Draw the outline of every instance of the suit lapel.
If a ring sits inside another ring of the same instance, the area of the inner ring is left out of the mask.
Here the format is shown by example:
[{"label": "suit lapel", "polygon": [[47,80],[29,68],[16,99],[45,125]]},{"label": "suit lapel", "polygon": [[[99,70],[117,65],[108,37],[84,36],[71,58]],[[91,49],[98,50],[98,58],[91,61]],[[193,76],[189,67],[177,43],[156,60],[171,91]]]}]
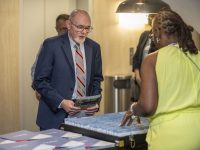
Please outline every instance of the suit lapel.
[{"label": "suit lapel", "polygon": [[72,53],[70,44],[67,32],[66,34],[63,34],[66,36],[62,36],[62,48],[64,52],[65,56],[66,54],[67,60],[68,60],[71,67],[75,74],[74,67],[74,65]]},{"label": "suit lapel", "polygon": [[86,65],[86,71],[87,75],[86,84],[86,90],[88,88],[91,74],[91,70],[92,60],[92,48],[87,45],[87,42],[85,42],[84,45],[85,51]]}]

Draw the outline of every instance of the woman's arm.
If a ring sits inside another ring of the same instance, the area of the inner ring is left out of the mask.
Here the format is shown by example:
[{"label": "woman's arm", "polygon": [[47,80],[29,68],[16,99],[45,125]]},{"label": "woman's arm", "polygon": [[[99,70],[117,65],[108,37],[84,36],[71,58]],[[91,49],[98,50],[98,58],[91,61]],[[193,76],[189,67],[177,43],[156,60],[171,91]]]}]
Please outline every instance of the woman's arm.
[{"label": "woman's arm", "polygon": [[156,110],[158,101],[158,94],[157,81],[155,69],[157,57],[157,52],[149,55],[145,58],[142,64],[141,71],[141,93],[138,102],[133,108],[135,112],[134,116],[135,115],[142,116],[149,116],[153,114]]},{"label": "woman's arm", "polygon": [[133,115],[138,116],[149,116],[155,113],[157,107],[158,101],[158,91],[156,74],[155,69],[157,57],[157,55],[158,51],[147,56],[144,60],[142,64],[141,73],[141,93],[138,102],[131,105],[130,110],[126,112],[121,122],[121,126],[124,126],[125,124],[129,125],[131,124],[133,120],[132,117]]}]

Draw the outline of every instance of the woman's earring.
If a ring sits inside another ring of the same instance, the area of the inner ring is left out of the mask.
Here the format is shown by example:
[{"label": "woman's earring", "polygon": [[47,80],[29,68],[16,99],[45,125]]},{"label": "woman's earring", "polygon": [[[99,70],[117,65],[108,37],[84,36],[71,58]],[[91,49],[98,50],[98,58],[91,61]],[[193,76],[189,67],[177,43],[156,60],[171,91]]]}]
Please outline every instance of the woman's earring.
[{"label": "woman's earring", "polygon": [[157,44],[158,43],[160,42],[160,38],[157,37],[156,40]]}]

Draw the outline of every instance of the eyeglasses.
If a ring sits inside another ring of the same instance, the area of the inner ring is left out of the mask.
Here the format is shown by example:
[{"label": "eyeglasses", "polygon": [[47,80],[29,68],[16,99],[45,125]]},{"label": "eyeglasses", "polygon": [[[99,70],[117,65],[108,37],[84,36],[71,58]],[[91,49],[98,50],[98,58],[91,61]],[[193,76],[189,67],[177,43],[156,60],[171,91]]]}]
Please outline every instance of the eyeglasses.
[{"label": "eyeglasses", "polygon": [[78,32],[83,32],[85,29],[87,33],[88,31],[88,33],[92,31],[93,27],[92,26],[88,26],[78,25],[74,24],[71,20],[70,23],[71,21],[72,25],[76,27]]}]

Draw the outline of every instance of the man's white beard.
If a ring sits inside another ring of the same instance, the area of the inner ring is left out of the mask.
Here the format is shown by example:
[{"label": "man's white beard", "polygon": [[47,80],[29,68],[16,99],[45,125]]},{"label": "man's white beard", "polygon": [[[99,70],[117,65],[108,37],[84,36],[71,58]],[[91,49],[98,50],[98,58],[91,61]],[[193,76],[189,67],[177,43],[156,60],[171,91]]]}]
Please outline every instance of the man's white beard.
[{"label": "man's white beard", "polygon": [[74,38],[74,41],[80,44],[84,43],[84,42],[86,38],[85,37],[82,41],[79,37],[75,37],[77,38]]}]

